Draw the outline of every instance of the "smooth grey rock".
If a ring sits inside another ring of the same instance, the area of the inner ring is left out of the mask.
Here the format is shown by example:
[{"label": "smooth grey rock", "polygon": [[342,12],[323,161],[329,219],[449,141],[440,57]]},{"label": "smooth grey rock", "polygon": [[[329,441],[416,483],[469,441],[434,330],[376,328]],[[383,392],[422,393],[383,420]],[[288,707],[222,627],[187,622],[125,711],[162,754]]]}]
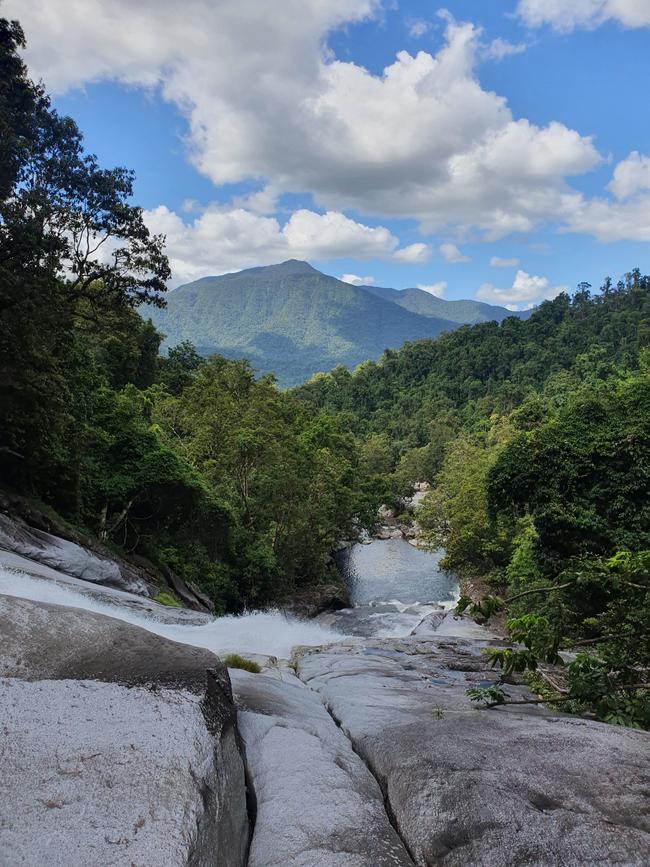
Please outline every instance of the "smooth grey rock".
[{"label": "smooth grey rock", "polygon": [[[123,616],[125,611],[130,611],[156,621],[171,624],[184,624],[201,625],[211,622],[214,618],[208,614],[193,610],[162,605],[149,598],[113,588],[83,581],[11,552],[0,549],[0,570],[13,576],[11,595],[30,597],[29,591],[20,592],[22,575],[44,581],[49,586],[45,595],[56,595],[57,588],[94,600],[106,609],[101,612],[110,616],[113,608],[115,616]],[[0,575],[0,593],[10,593],[6,582]],[[67,604],[75,605],[74,596],[67,599]],[[65,604],[55,599],[51,599],[56,604]]]},{"label": "smooth grey rock", "polygon": [[485,641],[498,637],[488,627],[478,624],[470,617],[464,614],[458,616],[453,610],[445,612],[434,612],[426,616],[410,634],[416,635],[420,638],[432,637],[437,638],[452,637]]},{"label": "smooth grey rock", "polygon": [[153,580],[149,581],[134,567],[124,561],[119,561],[108,556],[102,556],[75,543],[31,527],[20,518],[16,519],[0,512],[0,547],[66,574],[83,580],[112,587],[145,596],[154,596],[158,589]]},{"label": "smooth grey rock", "polygon": [[[307,652],[299,662],[299,676],[319,694],[382,785],[401,833],[417,865],[508,867],[518,865],[549,867],[581,865],[648,865],[650,850],[650,817],[647,804],[650,787],[650,736],[644,732],[606,725],[532,706],[482,710],[472,709],[464,689],[495,679],[479,654],[484,642],[447,638],[423,641],[414,638],[331,647],[318,652]],[[513,696],[526,694],[522,687],[511,687]]]},{"label": "smooth grey rock", "polygon": [[239,726],[245,748],[248,769],[256,801],[256,819],[248,867],[404,867],[413,863],[387,818],[379,786],[327,712],[319,697],[286,671],[282,678],[239,671],[230,671],[238,709]]},{"label": "smooth grey rock", "polygon": [[174,643],[124,622],[98,614],[0,596],[0,730],[4,736],[0,753],[0,864],[67,867],[99,865],[181,867],[243,867],[249,835],[243,764],[236,729],[236,716],[228,676],[221,662],[211,652]]},{"label": "smooth grey rock", "polygon": [[447,612],[442,610],[440,611],[436,611],[426,615],[411,632],[411,635],[416,635],[422,637],[430,636],[435,634],[447,616]]}]

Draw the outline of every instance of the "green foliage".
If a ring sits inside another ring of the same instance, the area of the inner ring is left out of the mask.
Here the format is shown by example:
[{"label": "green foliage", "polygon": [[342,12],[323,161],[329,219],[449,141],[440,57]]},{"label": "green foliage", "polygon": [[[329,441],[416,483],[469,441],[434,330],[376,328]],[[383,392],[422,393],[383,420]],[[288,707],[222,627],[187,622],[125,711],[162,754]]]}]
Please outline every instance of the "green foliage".
[{"label": "green foliage", "polygon": [[[327,578],[329,556],[337,541],[371,524],[388,486],[382,475],[390,468],[385,443],[370,444],[363,454],[346,425],[279,391],[270,377],[256,381],[249,364],[215,357],[206,362],[187,340],[158,357],[162,335],[132,308],[140,305],[161,306],[169,269],[161,238],[149,235],[139,208],[132,205],[133,175],[125,169],[102,170],[95,157],[84,152],[81,133],[71,119],[58,116],[41,87],[32,83],[18,53],[24,42],[19,26],[0,19],[0,157],[0,303],[4,317],[0,333],[0,457],[3,480],[20,492],[37,496],[71,523],[93,533],[111,547],[141,554],[204,588],[221,612],[277,598],[297,584]],[[354,293],[352,288],[334,281],[338,293]],[[291,310],[293,327],[300,328],[298,310]],[[227,321],[227,303],[217,315]]]},{"label": "green foliage", "polygon": [[507,695],[502,687],[498,682],[487,687],[475,687],[467,689],[466,693],[471,700],[476,703],[492,706],[497,706],[506,703],[507,699]]},{"label": "green foliage", "polygon": [[233,517],[231,559],[237,574],[242,596],[248,604],[259,604],[302,582],[327,577],[327,556],[342,535],[351,535],[374,517],[386,487],[360,478],[355,467],[359,462],[354,438],[342,430],[339,422],[313,411],[289,395],[279,392],[269,378],[256,381],[248,364],[214,357],[201,366],[185,389],[178,396],[164,395],[155,406],[155,423],[165,442],[179,451],[224,502]]},{"label": "green foliage", "polygon": [[254,661],[246,658],[238,654],[229,654],[223,657],[223,662],[227,668],[239,669],[254,673],[259,673],[263,670],[260,665]]},{"label": "green foliage", "polygon": [[443,564],[464,578],[486,577],[496,590],[481,600],[460,599],[459,607],[483,622],[502,609],[508,609],[513,648],[491,651],[492,662],[507,675],[534,672],[540,663],[560,666],[562,650],[589,650],[564,667],[568,693],[554,696],[568,709],[580,709],[607,721],[648,726],[647,697],[650,665],[648,580],[650,540],[650,395],[649,356],[650,280],[635,269],[615,286],[608,279],[595,297],[582,285],[571,300],[566,294],[543,304],[526,320],[507,318],[501,324],[485,323],[385,353],[379,363],[360,366],[352,375],[340,369],[305,384],[295,393],[314,406],[342,415],[360,440],[380,435],[391,442],[395,464],[390,483],[398,494],[421,476],[433,485],[416,516],[430,543],[447,550]]},{"label": "green foliage", "polygon": [[183,605],[172,595],[166,591],[161,591],[154,597],[154,601],[160,604],[164,605],[168,607],[179,608],[183,608]]},{"label": "green foliage", "polygon": [[299,388],[296,393],[319,408],[346,413],[349,425],[359,435],[375,433],[387,435],[398,453],[440,440],[439,434],[430,427],[442,421],[456,429],[479,432],[492,415],[504,416],[538,394],[537,418],[545,415],[548,403],[557,402],[585,381],[602,381],[619,368],[636,364],[639,352],[649,343],[646,323],[650,314],[649,280],[634,270],[623,282],[592,298],[577,292],[572,301],[564,294],[539,306],[527,320],[509,317],[499,324],[489,322],[443,334],[436,339],[406,344],[399,352],[387,351],[378,363],[362,365],[352,374],[337,369],[327,376],[318,376]]},{"label": "green foliage", "polygon": [[424,532],[424,537],[433,545],[445,547],[446,554],[442,565],[463,575],[489,574],[507,564],[512,534],[510,522],[496,522],[489,511],[486,487],[490,471],[512,434],[510,426],[500,420],[494,420],[489,430],[481,436],[462,434],[450,444],[433,490],[428,493],[418,511],[418,520]]}]

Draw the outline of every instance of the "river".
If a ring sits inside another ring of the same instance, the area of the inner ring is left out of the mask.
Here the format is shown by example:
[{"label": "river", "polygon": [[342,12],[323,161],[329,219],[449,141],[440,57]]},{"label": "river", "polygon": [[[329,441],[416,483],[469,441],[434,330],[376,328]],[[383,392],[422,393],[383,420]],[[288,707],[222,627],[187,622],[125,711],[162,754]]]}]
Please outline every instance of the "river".
[{"label": "river", "polygon": [[427,614],[440,608],[451,608],[458,591],[457,582],[438,568],[441,551],[431,554],[414,548],[401,538],[355,545],[341,556],[339,566],[351,593],[352,608],[324,615],[312,621],[300,620],[279,611],[254,611],[243,615],[211,618],[184,611],[179,612],[121,591],[100,587],[65,575],[8,552],[0,552],[0,593],[47,603],[94,611],[129,622],[175,641],[208,649],[219,654],[232,652],[289,659],[294,646],[316,646],[346,640],[353,636],[397,637],[408,634]]}]

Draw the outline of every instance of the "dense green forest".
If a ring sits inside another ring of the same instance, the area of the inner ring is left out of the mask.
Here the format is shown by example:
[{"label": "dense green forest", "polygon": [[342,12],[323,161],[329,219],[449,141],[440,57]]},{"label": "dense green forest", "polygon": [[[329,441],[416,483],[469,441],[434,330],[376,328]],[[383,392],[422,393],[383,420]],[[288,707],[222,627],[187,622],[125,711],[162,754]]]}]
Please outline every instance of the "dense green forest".
[{"label": "dense green forest", "polygon": [[169,270],[162,238],[149,235],[139,208],[131,205],[133,175],[125,169],[105,170],[83,150],[82,136],[72,119],[58,116],[43,89],[30,81],[18,52],[24,38],[18,24],[0,20],[0,308],[0,468],[5,485],[50,507],[70,523],[124,552],[135,552],[200,583],[222,612],[278,598],[299,583],[318,581],[328,573],[328,556],[338,539],[373,520],[384,491],[360,477],[357,441],[338,421],[274,387],[271,378],[256,379],[247,363],[215,358],[204,362],[187,343],[174,347],[164,359],[158,356],[162,337],[147,319],[147,310],[163,305]]},{"label": "dense green forest", "polygon": [[[574,649],[565,687],[554,698],[576,709],[590,709],[605,720],[648,726],[650,719],[648,684],[650,680],[650,341],[650,279],[634,270],[615,286],[608,279],[596,295],[583,283],[572,298],[564,294],[541,305],[526,321],[510,317],[501,324],[484,323],[386,353],[378,364],[364,363],[353,374],[340,367],[327,376],[318,376],[296,391],[301,398],[341,419],[361,440],[362,457],[368,468],[390,479],[394,498],[399,499],[417,478],[433,485],[417,516],[430,543],[447,549],[444,564],[464,578],[484,577],[489,592],[481,602],[464,597],[460,606],[483,618],[507,608],[509,633],[524,645],[523,650],[494,653],[494,660],[506,673],[537,669],[540,662],[559,663],[561,647]],[[498,703],[504,694],[496,689],[481,698]]]}]

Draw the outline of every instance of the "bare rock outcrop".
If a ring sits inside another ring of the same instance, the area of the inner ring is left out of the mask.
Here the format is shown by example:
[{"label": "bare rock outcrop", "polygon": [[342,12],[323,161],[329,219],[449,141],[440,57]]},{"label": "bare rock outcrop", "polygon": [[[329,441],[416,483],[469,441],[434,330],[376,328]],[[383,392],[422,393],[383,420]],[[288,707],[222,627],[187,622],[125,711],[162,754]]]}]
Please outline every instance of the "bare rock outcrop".
[{"label": "bare rock outcrop", "polygon": [[[528,705],[480,711],[471,707],[464,689],[495,679],[480,652],[487,642],[453,635],[466,625],[446,617],[442,636],[370,641],[305,652],[298,664],[299,677],[319,696],[382,787],[390,813],[416,864],[420,867],[482,865],[486,867],[602,865],[646,866],[650,849],[650,818],[647,799],[650,788],[650,736],[645,732],[603,724]],[[514,698],[526,696],[524,687],[508,687]]]},{"label": "bare rock outcrop", "polygon": [[69,867],[152,865],[159,867],[241,867],[245,862],[249,833],[243,764],[236,727],[236,715],[227,672],[217,657],[205,650],[178,644],[116,619],[87,611],[2,596],[0,602],[0,729],[4,738],[0,758],[0,864]]}]

